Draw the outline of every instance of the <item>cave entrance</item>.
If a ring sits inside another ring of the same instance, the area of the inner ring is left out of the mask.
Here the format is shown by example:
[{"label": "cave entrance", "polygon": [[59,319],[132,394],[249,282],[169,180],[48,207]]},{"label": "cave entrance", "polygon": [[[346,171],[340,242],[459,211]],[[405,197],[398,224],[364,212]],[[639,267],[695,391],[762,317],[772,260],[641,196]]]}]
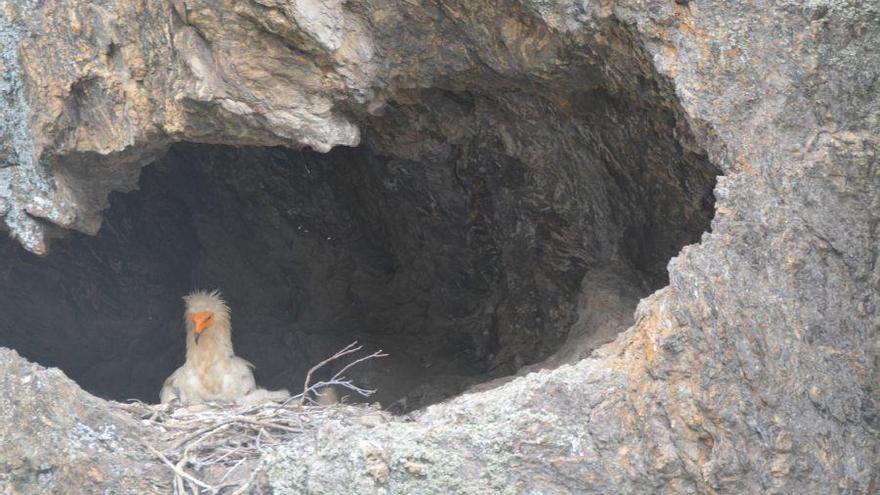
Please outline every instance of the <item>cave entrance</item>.
[{"label": "cave entrance", "polygon": [[497,95],[433,90],[421,92],[408,103],[390,103],[382,115],[366,118],[364,144],[357,148],[338,148],[326,154],[285,149],[180,143],[143,171],[138,192],[114,195],[98,236],[72,234],[56,242],[46,258],[34,257],[4,238],[0,245],[0,343],[44,365],[58,366],[90,392],[106,398],[155,401],[162,382],[183,360],[182,296],[194,289],[221,289],[232,310],[236,353],[256,364],[257,382],[266,387],[298,389],[308,367],[354,340],[391,357],[368,363],[354,375],[359,384],[379,390],[375,398],[391,410],[406,411],[442,400],[478,383],[516,373],[530,365],[553,365],[582,358],[629,326],[637,300],[665,284],[667,260],[708,229],[714,208],[712,193],[717,170],[690,141],[685,124],[673,107],[594,91],[573,92],[564,104],[524,93]]}]

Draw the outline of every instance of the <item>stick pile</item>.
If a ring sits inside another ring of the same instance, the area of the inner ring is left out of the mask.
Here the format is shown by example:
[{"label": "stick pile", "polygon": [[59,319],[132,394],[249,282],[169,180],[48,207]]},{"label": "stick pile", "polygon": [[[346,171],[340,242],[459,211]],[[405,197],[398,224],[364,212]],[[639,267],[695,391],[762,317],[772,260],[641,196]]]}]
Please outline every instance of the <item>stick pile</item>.
[{"label": "stick pile", "polygon": [[[173,474],[173,493],[177,495],[204,494],[239,495],[257,487],[255,481],[261,469],[260,458],[273,447],[297,441],[300,436],[316,428],[328,418],[343,415],[339,405],[313,406],[312,398],[325,387],[331,386],[352,391],[364,397],[370,397],[375,391],[356,386],[342,374],[356,365],[369,359],[386,357],[381,351],[359,358],[344,366],[330,380],[311,384],[311,376],[318,369],[336,360],[360,351],[362,347],[354,342],[309,370],[302,392],[282,403],[268,402],[257,405],[201,404],[185,407],[174,404],[151,405],[140,402],[117,404],[119,408],[133,415],[156,432],[155,437],[141,441]],[[345,414],[349,416],[358,409],[366,412],[366,408],[347,408]]]}]

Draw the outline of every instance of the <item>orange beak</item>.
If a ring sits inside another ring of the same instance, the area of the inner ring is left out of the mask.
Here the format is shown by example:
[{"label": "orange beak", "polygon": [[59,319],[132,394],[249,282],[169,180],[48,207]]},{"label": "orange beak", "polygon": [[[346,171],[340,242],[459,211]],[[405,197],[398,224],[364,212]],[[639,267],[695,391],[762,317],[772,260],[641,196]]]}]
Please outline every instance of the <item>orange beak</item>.
[{"label": "orange beak", "polygon": [[195,325],[194,330],[197,335],[207,328],[213,324],[214,314],[210,311],[200,311],[202,312],[197,312],[190,315],[189,318]]}]

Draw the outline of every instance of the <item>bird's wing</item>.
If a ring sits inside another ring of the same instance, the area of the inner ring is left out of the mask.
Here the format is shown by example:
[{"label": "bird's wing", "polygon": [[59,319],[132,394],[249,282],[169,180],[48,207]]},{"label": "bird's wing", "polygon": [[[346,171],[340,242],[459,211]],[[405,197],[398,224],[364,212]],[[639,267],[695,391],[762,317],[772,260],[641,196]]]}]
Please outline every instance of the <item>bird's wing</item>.
[{"label": "bird's wing", "polygon": [[179,392],[177,384],[177,378],[182,367],[174,371],[165,381],[160,392],[160,403],[164,404],[170,402],[175,399],[179,399]]},{"label": "bird's wing", "polygon": [[244,359],[237,356],[233,356],[233,360],[237,360],[239,361],[251,369],[255,369],[255,365]]},{"label": "bird's wing", "polygon": [[255,406],[268,401],[275,401],[282,402],[290,397],[289,391],[285,390],[269,391],[261,388],[257,388],[251,392],[235,400],[238,405]]},{"label": "bird's wing", "polygon": [[252,371],[253,365],[245,360],[234,356],[229,362],[228,367],[223,373],[224,381],[223,385],[224,395],[233,399],[240,397],[253,391],[256,387],[254,376]]}]

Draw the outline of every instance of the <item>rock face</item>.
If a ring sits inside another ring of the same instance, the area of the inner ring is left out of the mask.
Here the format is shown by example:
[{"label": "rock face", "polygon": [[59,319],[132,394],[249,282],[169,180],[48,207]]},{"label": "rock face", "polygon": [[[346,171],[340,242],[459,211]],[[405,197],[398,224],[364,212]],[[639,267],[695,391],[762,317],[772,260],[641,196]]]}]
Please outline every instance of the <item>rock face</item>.
[{"label": "rock face", "polygon": [[[284,288],[260,298],[276,306],[306,300],[341,298],[310,319],[321,332],[368,311],[337,311],[356,299],[402,325],[391,340],[418,347],[416,359],[434,354],[454,369],[464,353],[482,380],[508,374],[529,363],[558,366],[418,412],[414,421],[390,420],[377,426],[329,422],[311,444],[283,448],[265,460],[270,482],[278,493],[876,493],[880,488],[880,169],[877,165],[880,130],[880,10],[873,2],[745,3],[718,1],[533,2],[529,1],[345,2],[48,0],[40,2],[0,1],[0,208],[7,230],[27,251],[46,254],[49,239],[70,230],[97,233],[109,193],[134,188],[142,166],[165,157],[145,174],[141,201],[168,214],[152,217],[108,212],[108,226],[139,225],[141,219],[182,217],[166,224],[178,252],[167,256],[218,281],[234,275],[227,261],[261,256],[301,281],[303,263],[316,262],[315,282],[285,282],[276,272],[263,274]],[[18,425],[1,430],[4,446],[26,430],[42,436],[33,451],[5,451],[14,490],[32,492],[52,491],[35,458],[60,467],[76,422],[97,433],[117,424],[120,440],[101,455],[149,458],[123,441],[138,430],[102,412],[100,401],[5,352],[1,415]],[[4,294],[48,294],[23,273],[53,274],[63,310],[84,319],[72,266],[107,275],[110,285],[149,276],[141,260],[128,270],[103,258],[106,227],[93,242],[74,235],[55,242],[61,257],[37,261],[7,244],[2,265]],[[14,326],[0,324],[2,341],[51,363],[52,326],[22,310],[32,298],[22,296]],[[31,418],[58,414],[19,382],[29,377],[97,409],[38,429]],[[360,147],[327,154],[218,146],[234,146]],[[174,190],[173,173],[199,173],[206,191]],[[632,302],[658,289],[640,302],[633,326],[586,359],[581,359],[623,327]],[[342,236],[334,247],[292,232],[304,220],[319,233]],[[132,472],[106,470],[102,483],[124,492]],[[189,278],[158,277],[152,295],[187,286]],[[96,327],[86,318],[77,331],[60,331],[69,346]],[[55,470],[51,483],[80,483],[79,473]],[[185,198],[227,199],[201,211]],[[156,318],[170,318],[172,296],[162,296]],[[267,248],[247,247],[245,222]],[[135,293],[123,293],[116,317],[123,319]],[[144,324],[123,335],[152,340]],[[117,326],[98,308],[93,318]],[[241,276],[243,288],[259,279]]]},{"label": "rock face", "polygon": [[56,369],[49,370],[25,361],[13,351],[0,348],[0,384],[4,393],[0,397],[0,434],[4,447],[0,453],[0,489],[5,493],[98,493],[108,491],[119,493],[146,493],[166,484],[167,474],[152,462],[147,462],[147,449],[137,441],[146,431],[129,416],[113,411],[101,400],[86,393]]}]

